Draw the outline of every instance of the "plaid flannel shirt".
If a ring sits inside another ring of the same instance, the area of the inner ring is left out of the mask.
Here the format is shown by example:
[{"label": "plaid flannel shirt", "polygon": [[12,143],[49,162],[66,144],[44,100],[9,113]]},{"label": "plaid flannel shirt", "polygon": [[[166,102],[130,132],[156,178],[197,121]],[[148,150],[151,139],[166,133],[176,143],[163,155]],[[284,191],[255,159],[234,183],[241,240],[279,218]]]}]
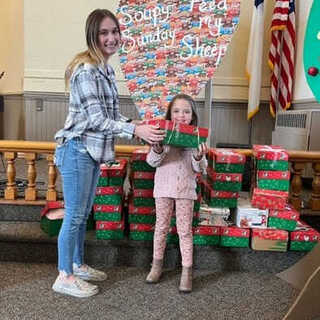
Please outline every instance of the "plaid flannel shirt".
[{"label": "plaid flannel shirt", "polygon": [[88,64],[81,64],[74,72],[70,80],[70,87],[69,110],[64,127],[56,133],[55,139],[58,143],[62,143],[78,136],[84,144],[92,158],[100,163],[105,162],[114,161],[115,156],[114,147],[114,137],[118,136],[122,138],[132,139],[135,127],[135,125],[125,121],[129,119],[121,115],[119,111],[119,101],[117,88],[115,82],[115,75],[114,71],[110,65],[102,66],[95,66]]}]

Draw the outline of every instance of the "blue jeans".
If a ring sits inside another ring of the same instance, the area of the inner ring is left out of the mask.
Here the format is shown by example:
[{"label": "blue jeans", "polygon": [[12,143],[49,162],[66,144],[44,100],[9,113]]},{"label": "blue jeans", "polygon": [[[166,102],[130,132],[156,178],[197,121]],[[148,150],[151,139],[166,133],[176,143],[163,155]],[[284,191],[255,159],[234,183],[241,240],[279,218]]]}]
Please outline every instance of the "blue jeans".
[{"label": "blue jeans", "polygon": [[80,266],[84,263],[84,245],[87,220],[92,208],[95,192],[99,177],[100,169],[99,163],[92,159],[85,147],[79,138],[75,138],[57,146],[55,154],[55,163],[60,172],[62,178],[65,208],[64,220],[58,238],[58,271],[65,271],[68,275],[73,274],[73,269],[72,264],[75,263]]}]

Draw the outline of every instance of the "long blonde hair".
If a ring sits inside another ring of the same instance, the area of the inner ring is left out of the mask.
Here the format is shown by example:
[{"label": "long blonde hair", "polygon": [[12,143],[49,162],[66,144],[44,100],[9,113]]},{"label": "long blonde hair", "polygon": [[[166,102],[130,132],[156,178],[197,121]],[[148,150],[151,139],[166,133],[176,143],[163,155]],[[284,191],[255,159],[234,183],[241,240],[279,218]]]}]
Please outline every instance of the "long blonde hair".
[{"label": "long blonde hair", "polygon": [[86,41],[88,49],[82,52],[78,53],[68,65],[65,72],[65,84],[67,89],[70,79],[74,71],[78,66],[82,64],[87,63],[94,65],[104,64],[105,59],[99,47],[98,40],[99,42],[99,28],[102,21],[106,16],[112,19],[116,25],[120,35],[120,26],[118,20],[114,14],[110,11],[106,9],[96,9],[90,13],[86,21],[85,31],[86,37]]}]

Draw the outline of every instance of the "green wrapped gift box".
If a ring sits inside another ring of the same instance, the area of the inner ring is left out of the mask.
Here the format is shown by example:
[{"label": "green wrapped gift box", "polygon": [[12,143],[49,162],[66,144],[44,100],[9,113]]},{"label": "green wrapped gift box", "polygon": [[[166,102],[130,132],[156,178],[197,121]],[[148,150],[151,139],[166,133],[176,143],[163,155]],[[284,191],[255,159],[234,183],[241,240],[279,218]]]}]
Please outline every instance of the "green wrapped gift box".
[{"label": "green wrapped gift box", "polygon": [[114,186],[122,186],[124,183],[125,178],[123,177],[101,177],[100,175],[97,186],[99,187]]},{"label": "green wrapped gift box", "polygon": [[244,228],[239,228],[234,226],[226,227],[222,226],[220,230],[221,230],[220,241],[220,246],[225,247],[249,247],[249,245],[250,229]]},{"label": "green wrapped gift box", "polygon": [[129,239],[133,240],[146,241],[153,241],[154,231],[154,225],[148,224],[130,224],[130,228]]},{"label": "green wrapped gift box", "polygon": [[207,128],[201,128],[191,125],[181,123],[177,123],[167,120],[162,120],[156,119],[152,120],[147,120],[146,122],[153,125],[157,125],[161,129],[165,130],[166,134],[162,144],[171,145],[176,147],[189,148],[197,148],[201,143],[205,143],[207,139],[209,132]]},{"label": "green wrapped gift box", "polygon": [[287,171],[289,167],[288,162],[289,161],[277,160],[256,160],[256,168],[259,170],[268,170],[273,171],[271,170],[278,171]]},{"label": "green wrapped gift box", "polygon": [[122,197],[124,197],[120,194],[115,194],[111,195],[100,195],[96,196],[94,200],[94,204],[101,204],[116,205],[120,205],[122,202]]},{"label": "green wrapped gift box", "polygon": [[290,184],[289,180],[270,179],[258,179],[257,182],[258,188],[262,189],[275,190],[284,191],[288,191],[290,186]]}]

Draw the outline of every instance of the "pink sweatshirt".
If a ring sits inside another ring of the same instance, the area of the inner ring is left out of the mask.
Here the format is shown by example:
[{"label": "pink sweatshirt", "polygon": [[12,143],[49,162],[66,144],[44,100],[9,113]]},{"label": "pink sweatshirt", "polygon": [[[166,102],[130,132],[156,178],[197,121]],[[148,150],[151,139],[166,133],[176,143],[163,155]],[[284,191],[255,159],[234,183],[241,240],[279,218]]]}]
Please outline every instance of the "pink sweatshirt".
[{"label": "pink sweatshirt", "polygon": [[194,149],[189,149],[177,148],[165,145],[163,153],[159,154],[157,153],[151,148],[147,156],[147,161],[149,165],[157,168],[154,179],[154,189],[153,196],[157,198],[161,197],[172,198],[197,200],[196,190],[196,174],[206,169],[208,163],[204,155],[200,161],[196,161],[193,156]]}]

